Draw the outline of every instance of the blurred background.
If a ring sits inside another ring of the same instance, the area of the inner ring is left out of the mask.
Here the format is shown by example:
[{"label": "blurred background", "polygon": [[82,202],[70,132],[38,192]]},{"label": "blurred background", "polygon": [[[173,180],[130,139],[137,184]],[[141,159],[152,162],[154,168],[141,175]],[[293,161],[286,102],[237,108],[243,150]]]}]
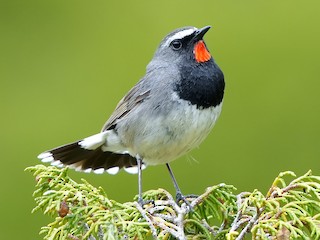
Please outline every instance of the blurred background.
[{"label": "blurred background", "polygon": [[[205,38],[210,51],[225,74],[226,88],[223,112],[213,131],[200,147],[171,164],[183,193],[201,194],[207,186],[224,182],[235,185],[239,191],[251,191],[256,188],[265,193],[280,171],[291,170],[300,176],[310,169],[319,176],[320,134],[320,80],[319,76],[320,36],[320,4],[319,0],[297,1],[288,0],[206,1],[140,1],[130,2],[116,1],[48,0],[10,1],[0,0],[0,80],[1,134],[0,145],[2,162],[0,178],[1,184],[0,203],[2,227],[1,239],[42,239],[38,234],[41,227],[50,221],[40,213],[30,214],[35,205],[32,198],[35,182],[33,175],[23,171],[27,167],[41,163],[35,157],[42,151],[97,133],[124,94],[144,75],[145,68],[162,38],[173,29],[188,25],[199,27],[213,25]],[[103,187],[111,198],[120,201],[131,201],[137,192],[137,176],[122,172],[115,176],[87,174],[70,171],[70,175],[77,180],[84,178],[94,185]],[[144,181],[143,189],[164,188],[175,194],[166,166],[148,167],[143,173]]]}]

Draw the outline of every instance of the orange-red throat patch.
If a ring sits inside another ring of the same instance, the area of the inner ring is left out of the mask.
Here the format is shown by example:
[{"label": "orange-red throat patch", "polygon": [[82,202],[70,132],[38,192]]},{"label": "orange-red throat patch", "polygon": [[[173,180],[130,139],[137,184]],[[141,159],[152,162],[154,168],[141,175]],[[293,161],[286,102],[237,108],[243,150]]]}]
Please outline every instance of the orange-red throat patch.
[{"label": "orange-red throat patch", "polygon": [[211,56],[204,43],[201,39],[200,41],[199,41],[195,44],[193,52],[195,58],[198,63],[202,63],[207,61],[210,60]]}]

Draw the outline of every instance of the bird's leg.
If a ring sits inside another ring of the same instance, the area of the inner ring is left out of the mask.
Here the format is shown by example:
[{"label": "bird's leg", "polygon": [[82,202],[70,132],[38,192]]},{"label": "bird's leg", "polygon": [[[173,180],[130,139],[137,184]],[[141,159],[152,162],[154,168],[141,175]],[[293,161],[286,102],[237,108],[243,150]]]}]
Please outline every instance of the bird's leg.
[{"label": "bird's leg", "polygon": [[142,160],[139,155],[138,157],[137,155],[136,160],[137,158],[138,172],[138,203],[142,206],[143,206],[142,191]]},{"label": "bird's leg", "polygon": [[143,200],[142,195],[142,162],[143,164],[141,157],[139,156],[136,157],[138,169],[138,202],[141,207],[142,207],[146,204],[153,203],[155,202],[152,200]]},{"label": "bird's leg", "polygon": [[170,175],[174,184],[174,185],[176,192],[176,202],[178,203],[182,200],[183,202],[187,204],[187,205],[190,209],[191,210],[192,210],[192,206],[191,206],[189,201],[185,198],[190,197],[198,197],[195,195],[190,195],[184,196],[181,191],[174,176],[173,171],[171,169],[170,165],[167,163],[166,165],[168,169]]}]

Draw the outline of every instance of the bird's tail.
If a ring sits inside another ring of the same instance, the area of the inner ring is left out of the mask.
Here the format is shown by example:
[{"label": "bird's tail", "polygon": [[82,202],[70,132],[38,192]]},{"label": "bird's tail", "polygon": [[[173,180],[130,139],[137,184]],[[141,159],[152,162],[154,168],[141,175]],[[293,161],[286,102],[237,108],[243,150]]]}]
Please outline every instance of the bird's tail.
[{"label": "bird's tail", "polygon": [[79,141],[64,145],[42,153],[37,157],[43,161],[41,162],[47,162],[51,163],[51,165],[60,167],[67,166],[71,167],[78,171],[91,172],[91,171],[98,174],[105,172],[105,171],[111,174],[116,174],[121,168],[125,168],[126,171],[130,173],[136,173],[137,171],[136,167],[137,163],[135,158],[130,155],[126,153],[116,153],[109,151],[104,151],[102,146],[106,144],[109,133],[106,131],[89,137]]}]

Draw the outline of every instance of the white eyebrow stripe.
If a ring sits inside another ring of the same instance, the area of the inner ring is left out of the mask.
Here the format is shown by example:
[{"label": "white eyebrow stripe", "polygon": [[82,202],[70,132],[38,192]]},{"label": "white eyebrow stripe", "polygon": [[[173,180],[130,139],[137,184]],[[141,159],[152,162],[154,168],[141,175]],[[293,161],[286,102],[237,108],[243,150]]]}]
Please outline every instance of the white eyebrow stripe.
[{"label": "white eyebrow stripe", "polygon": [[186,29],[182,31],[180,31],[176,33],[172,36],[168,38],[165,44],[166,45],[168,46],[172,41],[172,40],[177,39],[181,39],[194,33],[197,29],[196,28],[192,28],[190,29]]}]

